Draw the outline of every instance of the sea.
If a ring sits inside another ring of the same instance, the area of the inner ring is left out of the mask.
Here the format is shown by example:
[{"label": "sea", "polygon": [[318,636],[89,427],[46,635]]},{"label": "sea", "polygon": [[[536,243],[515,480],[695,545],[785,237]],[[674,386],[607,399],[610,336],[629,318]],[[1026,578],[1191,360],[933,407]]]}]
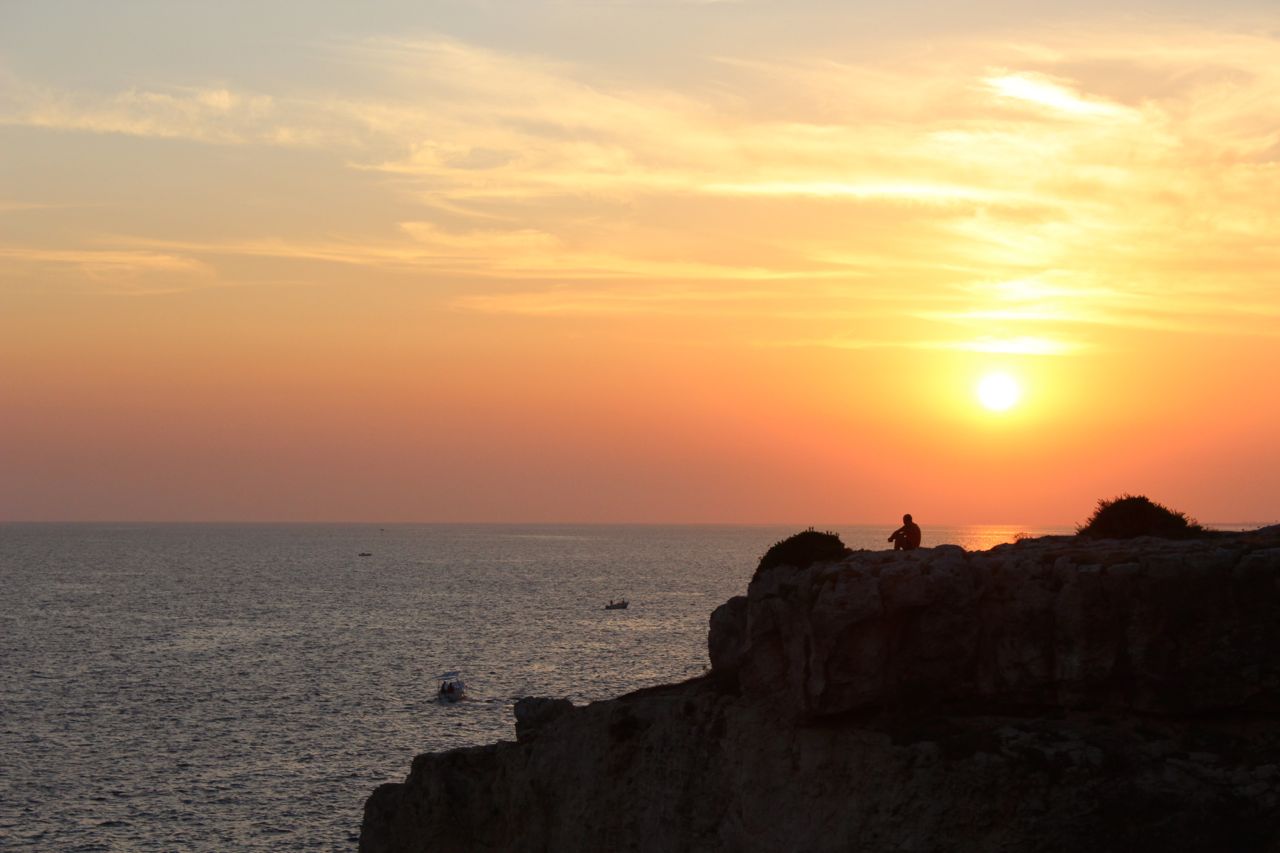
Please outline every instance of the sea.
[{"label": "sea", "polygon": [[[796,526],[357,525],[3,524],[0,528],[0,849],[48,851],[255,851],[356,849],[364,800],[380,783],[403,780],[415,754],[514,739],[513,704],[522,696],[555,696],[585,703],[699,675],[708,667],[706,642],[709,613],[733,595],[742,594],[761,555]],[[1070,532],[1066,528],[924,527],[925,546],[951,542],[975,551],[1027,535]],[[818,525],[837,533],[852,548],[885,549],[889,526]],[[461,670],[470,698],[455,705],[436,702],[439,674]],[[623,597],[630,607],[605,611],[605,603]]]}]

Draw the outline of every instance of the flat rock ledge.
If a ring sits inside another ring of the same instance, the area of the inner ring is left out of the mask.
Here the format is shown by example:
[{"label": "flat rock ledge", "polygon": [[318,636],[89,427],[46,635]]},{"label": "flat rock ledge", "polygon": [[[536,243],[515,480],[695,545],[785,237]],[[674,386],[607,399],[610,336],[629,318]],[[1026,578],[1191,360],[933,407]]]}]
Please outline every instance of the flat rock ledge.
[{"label": "flat rock ledge", "polygon": [[910,552],[856,552],[838,562],[769,569],[710,616],[711,672],[703,678],[577,707],[562,699],[525,699],[516,705],[517,741],[418,756],[405,783],[381,785],[366,802],[360,851],[948,851],[1280,851],[1280,527],[1190,541],[1041,538],[972,553],[950,545]]}]

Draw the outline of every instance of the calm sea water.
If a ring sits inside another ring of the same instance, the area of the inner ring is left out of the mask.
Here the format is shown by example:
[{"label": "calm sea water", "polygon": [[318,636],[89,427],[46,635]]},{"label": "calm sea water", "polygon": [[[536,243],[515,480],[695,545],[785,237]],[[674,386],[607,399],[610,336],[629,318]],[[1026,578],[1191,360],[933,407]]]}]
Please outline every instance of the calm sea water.
[{"label": "calm sea water", "polygon": [[[795,527],[471,526],[0,525],[0,848],[46,851],[353,850],[365,798],[378,783],[402,780],[415,753],[514,738],[512,704],[524,695],[565,696],[581,703],[700,674],[707,664],[706,633],[710,610],[744,589],[760,554]],[[1014,539],[1019,527],[926,528],[925,545],[951,541],[974,550]],[[474,699],[448,707],[434,702],[437,673],[461,668]],[[889,529],[835,525],[850,547],[882,548]],[[628,597],[631,609],[605,612],[604,602]]]}]

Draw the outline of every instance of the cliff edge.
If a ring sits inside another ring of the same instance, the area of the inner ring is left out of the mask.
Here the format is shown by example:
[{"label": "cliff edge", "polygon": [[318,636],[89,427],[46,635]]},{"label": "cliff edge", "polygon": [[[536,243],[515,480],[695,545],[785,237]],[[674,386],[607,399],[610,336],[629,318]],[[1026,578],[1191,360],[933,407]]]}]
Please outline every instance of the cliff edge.
[{"label": "cliff edge", "polygon": [[712,613],[709,638],[712,671],[703,678],[575,708],[565,700],[525,699],[516,705],[517,741],[418,756],[405,783],[381,785],[366,802],[360,849],[366,853],[413,851],[1280,851],[1280,527],[1199,540],[1042,538],[971,553],[950,545],[908,552],[861,552],[801,568],[781,564],[756,573],[747,590]]}]

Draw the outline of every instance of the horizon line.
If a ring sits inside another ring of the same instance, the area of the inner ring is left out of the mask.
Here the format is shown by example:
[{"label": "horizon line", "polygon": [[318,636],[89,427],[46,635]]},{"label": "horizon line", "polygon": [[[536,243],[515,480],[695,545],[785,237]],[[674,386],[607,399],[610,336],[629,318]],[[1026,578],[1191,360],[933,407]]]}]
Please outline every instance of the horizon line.
[{"label": "horizon line", "polygon": [[[287,525],[310,526],[496,526],[660,527],[797,527],[801,530],[840,527],[868,527],[891,526],[895,521],[854,521],[811,523],[788,521],[625,521],[621,520],[589,521],[557,520],[553,521],[465,520],[405,520],[387,521],[322,519],[312,520],[180,519],[0,519],[0,525],[142,525],[276,526]],[[1003,521],[979,521],[961,522],[947,520],[923,524],[923,528],[936,527],[995,527],[1040,529],[1053,528],[1078,528],[1082,522],[1035,523]],[[1258,528],[1280,524],[1280,520],[1230,520],[1201,522],[1204,526],[1227,528]]]}]

